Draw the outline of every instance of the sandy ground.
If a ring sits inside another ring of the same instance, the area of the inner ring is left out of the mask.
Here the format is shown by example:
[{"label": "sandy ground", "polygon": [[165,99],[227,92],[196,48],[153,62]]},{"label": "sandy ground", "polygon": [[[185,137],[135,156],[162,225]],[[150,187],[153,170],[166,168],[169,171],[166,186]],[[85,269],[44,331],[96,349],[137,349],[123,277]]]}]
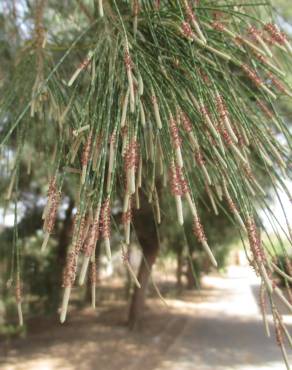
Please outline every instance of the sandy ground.
[{"label": "sandy ground", "polygon": [[[55,318],[38,324],[26,339],[19,339],[3,345],[0,350],[0,370],[88,370],[92,369],[103,370],[232,370],[249,370],[264,369],[285,370],[280,351],[273,338],[266,338],[264,332],[259,309],[256,301],[258,293],[258,281],[247,267],[230,267],[226,276],[209,276],[204,279],[203,288],[200,292],[186,292],[178,298],[167,297],[168,307],[164,306],[162,302],[156,299],[150,299],[143,321],[136,332],[129,332],[125,325],[126,309],[124,302],[105,302],[94,312],[89,309],[71,312],[68,322],[62,326],[57,323]],[[283,315],[288,327],[292,332],[292,316]],[[290,352],[290,360],[292,365],[292,357]]]}]

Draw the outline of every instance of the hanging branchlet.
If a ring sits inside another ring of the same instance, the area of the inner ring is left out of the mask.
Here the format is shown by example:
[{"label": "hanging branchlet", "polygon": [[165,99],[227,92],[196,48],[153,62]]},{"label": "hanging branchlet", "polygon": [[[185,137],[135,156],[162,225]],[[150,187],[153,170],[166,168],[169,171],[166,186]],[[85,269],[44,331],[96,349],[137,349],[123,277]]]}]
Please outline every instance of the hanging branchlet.
[{"label": "hanging branchlet", "polygon": [[90,222],[89,217],[85,217],[85,215],[83,215],[80,220],[80,224],[78,225],[77,221],[75,224],[75,229],[77,229],[77,231],[74,230],[74,232],[76,236],[76,242],[73,241],[73,246],[75,249],[77,255],[79,255],[80,251],[84,248],[83,247],[88,231]]},{"label": "hanging branchlet", "polygon": [[93,221],[89,228],[88,235],[85,241],[83,249],[84,255],[83,263],[81,269],[79,279],[79,285],[83,285],[85,280],[85,278],[89,263],[90,259],[93,255],[96,246],[97,240],[98,242],[100,232],[99,228],[100,222],[100,205],[98,205],[94,216]]},{"label": "hanging branchlet", "polygon": [[212,134],[212,135],[215,139],[219,139],[219,135],[216,129],[214,124],[213,124],[211,120],[209,111],[208,111],[207,107],[202,104],[201,103],[200,110],[201,114],[204,120],[208,127],[208,128]]},{"label": "hanging branchlet", "polygon": [[169,173],[169,177],[172,195],[175,197],[176,203],[176,207],[177,211],[178,221],[180,225],[183,225],[184,220],[183,219],[183,211],[181,197],[183,194],[183,192],[180,181],[177,171],[177,167],[173,161],[170,168]]},{"label": "hanging branchlet", "polygon": [[88,67],[91,62],[92,58],[94,54],[92,51],[89,51],[87,55],[78,66],[77,68],[71,77],[68,83],[69,88],[71,86],[72,86],[75,81],[78,77],[80,73]]},{"label": "hanging branchlet", "polygon": [[132,139],[127,148],[125,152],[125,161],[126,183],[126,193],[130,194],[134,194],[136,189],[135,182],[136,184],[135,175],[139,164],[138,147],[136,138]]},{"label": "hanging branchlet", "polygon": [[129,47],[128,42],[126,39],[125,44],[124,61],[126,69],[129,87],[130,101],[130,109],[133,114],[135,107],[135,95],[133,77],[132,71],[133,67],[133,63],[129,52]]},{"label": "hanging branchlet", "polygon": [[107,256],[110,261],[111,259],[111,255],[110,238],[111,232],[110,213],[111,213],[110,206],[110,199],[111,198],[107,197],[104,202],[101,209],[101,219],[100,217],[101,225],[101,234],[104,241]]},{"label": "hanging branchlet", "polygon": [[202,225],[199,218],[198,217],[194,217],[193,224],[193,232],[197,239],[202,245],[208,256],[210,260],[215,267],[217,267],[217,262],[207,242],[207,239]]},{"label": "hanging branchlet", "polygon": [[74,223],[73,238],[72,245],[67,255],[65,267],[63,273],[63,282],[64,292],[63,297],[60,314],[60,322],[63,323],[65,322],[67,313],[70,296],[72,287],[75,281],[77,269],[77,262],[79,254],[81,250],[87,234],[89,228],[90,218],[85,216],[85,214],[81,215],[78,211],[74,219]]},{"label": "hanging branchlet", "polygon": [[139,2],[138,0],[134,0],[133,3],[133,33],[135,36],[137,32],[138,22],[138,16],[140,9]]},{"label": "hanging branchlet", "polygon": [[283,329],[278,319],[276,318],[274,321],[275,328],[275,332],[276,340],[278,345],[281,349],[286,365],[288,370],[290,369],[288,357],[286,351],[284,344],[283,331]]},{"label": "hanging branchlet", "polygon": [[92,141],[92,131],[91,131],[88,136],[85,144],[83,149],[81,163],[82,161],[82,167],[81,184],[83,185],[85,182],[86,175],[88,163],[90,158],[91,153]]},{"label": "hanging branchlet", "polygon": [[156,214],[156,220],[159,225],[161,222],[161,214],[159,200],[158,192],[156,187],[154,188],[153,197],[154,203]]},{"label": "hanging branchlet", "polygon": [[273,55],[271,51],[267,45],[264,41],[262,37],[262,33],[261,30],[257,29],[254,25],[250,25],[247,30],[247,32],[252,38],[254,40],[261,45],[269,57],[272,57]]},{"label": "hanging branchlet", "polygon": [[215,93],[216,99],[216,105],[217,111],[219,115],[221,120],[223,121],[226,128],[226,129],[234,142],[237,143],[238,141],[236,136],[234,132],[230,123],[229,117],[229,113],[222,96],[216,91],[216,95]]},{"label": "hanging branchlet", "polygon": [[44,236],[44,240],[41,249],[43,252],[46,248],[50,235],[53,231],[56,220],[59,204],[61,196],[61,193],[57,190],[56,177],[52,177],[49,184],[48,195],[48,200],[46,205],[44,209],[43,216],[44,220],[43,229],[45,234]]},{"label": "hanging branchlet", "polygon": [[214,20],[211,24],[212,28],[217,31],[221,32],[225,32],[227,33],[231,32],[231,34],[229,34],[233,37],[237,36],[236,35],[226,28],[224,24],[221,22],[217,20]]},{"label": "hanging branchlet", "polygon": [[63,285],[61,285],[65,288],[70,287],[74,284],[76,274],[77,266],[76,252],[75,250],[71,250],[68,254],[66,259],[66,263],[65,268],[63,274]]},{"label": "hanging branchlet", "polygon": [[190,192],[190,189],[187,181],[185,177],[184,176],[183,171],[181,167],[182,166],[177,165],[175,169],[176,171],[177,177],[179,184],[179,185],[181,189],[182,195],[185,195]]},{"label": "hanging branchlet", "polygon": [[128,202],[128,206],[127,210],[123,212],[122,217],[122,222],[124,227],[125,239],[126,244],[129,245],[130,243],[130,227],[132,219],[132,206],[131,197],[130,197]]},{"label": "hanging branchlet", "polygon": [[261,54],[266,55],[266,52],[259,48],[253,43],[251,42],[240,34],[238,34],[232,31],[228,28],[221,22],[217,20],[216,20],[212,22],[211,27],[215,30],[219,32],[222,32],[228,35],[233,41],[241,51],[245,53],[245,49],[240,45],[244,45],[243,44],[247,46],[252,50],[260,53]]},{"label": "hanging branchlet", "polygon": [[242,219],[234,202],[231,197],[227,188],[227,186],[225,180],[223,180],[223,187],[224,195],[231,213],[233,213],[241,228],[245,231],[246,231],[246,228]]},{"label": "hanging branchlet", "polygon": [[153,107],[155,120],[157,125],[158,129],[162,129],[162,124],[159,109],[158,101],[153,88],[151,88],[151,99]]},{"label": "hanging branchlet", "polygon": [[254,219],[250,216],[247,219],[246,224],[247,234],[251,250],[254,257],[258,263],[264,263],[265,261],[265,257],[262,246],[259,234],[259,232],[257,229]]},{"label": "hanging branchlet", "polygon": [[192,124],[187,114],[181,111],[180,114],[181,123],[183,128],[188,135],[192,149],[196,152],[198,148],[198,144],[193,132]]},{"label": "hanging branchlet", "polygon": [[203,43],[206,44],[207,42],[205,37],[200,27],[196,17],[191,8],[189,4],[188,0],[184,0],[184,5],[186,10],[186,14],[188,21],[194,28],[197,34]]},{"label": "hanging branchlet", "polygon": [[283,335],[284,333],[286,337],[289,344],[290,348],[292,347],[292,339],[286,326],[283,321],[283,317],[282,316],[275,305],[273,304],[272,303],[272,308],[274,323],[276,320],[281,328],[282,334]]},{"label": "hanging branchlet", "polygon": [[66,264],[63,273],[63,283],[64,291],[60,315],[60,322],[63,323],[65,322],[67,313],[71,290],[75,280],[77,268],[77,257],[76,252],[73,248],[67,255]]},{"label": "hanging branchlet", "polygon": [[116,137],[116,131],[114,131],[110,137],[110,141],[109,156],[108,172],[107,177],[107,191],[109,194],[111,183],[113,170],[114,164],[115,155]]},{"label": "hanging branchlet", "polygon": [[[227,147],[231,148],[233,152],[243,163],[248,164],[248,162],[247,160],[235,144],[224,125],[222,121],[222,119],[220,119],[220,120],[217,127]],[[232,129],[233,134],[236,138],[237,142],[239,141],[234,131],[230,125],[231,131]]]},{"label": "hanging branchlet", "polygon": [[268,75],[269,79],[270,79],[273,86],[275,86],[276,89],[282,93],[291,97],[292,97],[292,95],[291,91],[288,90],[273,74],[274,73],[269,72]]},{"label": "hanging branchlet", "polygon": [[172,115],[170,115],[169,124],[170,131],[172,139],[172,142],[175,150],[176,158],[177,162],[180,167],[183,167],[183,162],[181,150],[181,143],[182,141],[180,137],[178,128],[176,123]]},{"label": "hanging branchlet", "polygon": [[36,58],[36,76],[33,88],[32,89],[32,97],[31,108],[30,112],[32,118],[37,110],[38,111],[42,102],[41,96],[37,96],[39,92],[42,87],[44,79],[44,49],[46,42],[45,29],[43,25],[43,19],[45,4],[45,0],[40,0],[37,4],[35,12],[34,29],[35,36]]},{"label": "hanging branchlet", "polygon": [[193,41],[195,38],[196,37],[192,30],[192,29],[189,23],[187,22],[182,22],[181,27],[181,31],[182,35],[190,41]]},{"label": "hanging branchlet", "polygon": [[218,215],[219,214],[217,206],[215,202],[213,194],[211,189],[209,185],[206,182],[205,186],[206,192],[210,200],[212,207],[214,211],[215,215]]},{"label": "hanging branchlet", "polygon": [[266,306],[266,291],[264,283],[262,282],[260,287],[260,291],[259,298],[260,306],[264,324],[265,330],[267,337],[270,337],[270,333],[269,324],[267,319]]},{"label": "hanging branchlet", "polygon": [[276,24],[268,23],[264,25],[264,30],[268,32],[270,36],[273,43],[277,43],[280,45],[285,46],[286,50],[291,53],[292,53],[292,48],[289,42],[285,33],[280,31],[277,25]]},{"label": "hanging branchlet", "polygon": [[200,148],[197,142],[196,147],[197,147],[195,151],[195,158],[196,164],[197,164],[200,169],[201,167],[204,176],[208,185],[211,185],[212,183],[211,179],[206,167],[205,162],[204,156],[203,156]]},{"label": "hanging branchlet", "polygon": [[123,99],[122,109],[121,122],[121,129],[123,129],[125,127],[127,115],[128,105],[129,99],[130,89],[128,88],[126,93]]},{"label": "hanging branchlet", "polygon": [[89,277],[90,275],[91,293],[91,300],[92,308],[95,308],[96,302],[96,293],[97,275],[97,266],[95,258],[91,260],[90,265],[90,272]]},{"label": "hanging branchlet", "polygon": [[252,70],[247,64],[242,64],[241,67],[242,69],[250,80],[252,81],[257,88],[262,89],[267,93],[274,99],[276,99],[276,95],[267,87],[257,74],[256,71]]},{"label": "hanging branchlet", "polygon": [[98,0],[98,8],[99,16],[101,19],[104,15],[103,2],[103,1],[104,0]]},{"label": "hanging branchlet", "polygon": [[257,100],[256,102],[258,106],[261,110],[266,116],[267,118],[272,119],[274,118],[274,114],[267,106],[262,100],[258,99]]},{"label": "hanging branchlet", "polygon": [[193,232],[197,239],[200,243],[206,242],[207,239],[206,238],[204,230],[202,225],[199,219],[197,218],[195,218],[193,224]]},{"label": "hanging branchlet", "polygon": [[253,184],[254,184],[257,189],[264,197],[266,194],[264,190],[261,186],[256,179],[255,175],[254,175],[250,166],[251,165],[245,164],[243,164],[242,167],[244,172],[246,176],[246,180],[248,180]]},{"label": "hanging branchlet", "polygon": [[269,67],[275,71],[277,73],[284,77],[285,77],[286,74],[279,68],[274,64],[265,56],[261,54],[256,51],[254,51],[254,54],[257,59],[258,60],[264,65],[268,66]]},{"label": "hanging branchlet", "polygon": [[17,306],[18,318],[20,327],[21,326],[23,325],[23,321],[22,304],[22,291],[21,284],[20,275],[21,274],[17,273],[15,287],[15,297]]},{"label": "hanging branchlet", "polygon": [[130,263],[129,252],[128,248],[122,244],[121,248],[122,256],[122,260],[135,284],[138,288],[141,288],[141,286]]}]

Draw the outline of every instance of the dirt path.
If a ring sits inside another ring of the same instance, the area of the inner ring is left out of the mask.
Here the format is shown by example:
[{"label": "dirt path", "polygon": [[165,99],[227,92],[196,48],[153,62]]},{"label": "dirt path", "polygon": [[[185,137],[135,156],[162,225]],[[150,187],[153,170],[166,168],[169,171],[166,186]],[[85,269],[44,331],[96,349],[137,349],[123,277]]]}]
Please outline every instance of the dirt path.
[{"label": "dirt path", "polygon": [[[203,370],[252,370],[265,369],[284,370],[280,352],[273,339],[265,339],[261,318],[255,298],[258,290],[258,283],[248,268],[230,268],[227,277],[205,277],[204,288],[199,292],[191,292],[178,299],[168,298],[169,307],[165,307],[155,299],[149,300],[148,309],[139,331],[134,333],[129,332],[125,326],[126,308],[123,302],[108,302],[99,307],[96,313],[88,309],[81,312],[71,313],[69,322],[62,327],[56,323],[55,318],[42,324],[24,340],[18,340],[0,349],[0,370],[92,370]],[[285,319],[292,330],[292,316],[284,316]]]},{"label": "dirt path", "polygon": [[[196,316],[189,318],[184,330],[170,347],[159,365],[154,370],[229,370],[233,369],[240,370],[286,370],[282,360],[279,348],[275,345],[273,329],[271,325],[272,338],[265,338],[260,312],[256,300],[258,293],[258,281],[250,270],[246,268],[233,267],[229,269],[227,277],[208,277],[204,280],[206,299],[200,304],[195,304],[196,310]],[[284,315],[285,321],[291,333],[292,325],[292,316]],[[292,365],[291,350],[289,358]],[[269,314],[269,320],[272,324],[272,318]],[[206,290],[209,286],[210,291]]]}]

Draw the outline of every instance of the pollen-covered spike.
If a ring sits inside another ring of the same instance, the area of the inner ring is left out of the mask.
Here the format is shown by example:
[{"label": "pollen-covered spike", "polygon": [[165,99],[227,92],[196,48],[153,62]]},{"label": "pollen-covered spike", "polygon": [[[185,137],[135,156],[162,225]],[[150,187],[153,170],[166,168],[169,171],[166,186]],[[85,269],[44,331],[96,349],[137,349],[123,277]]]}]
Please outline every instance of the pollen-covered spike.
[{"label": "pollen-covered spike", "polygon": [[124,226],[125,240],[126,244],[129,245],[130,243],[130,226],[132,219],[132,205],[131,198],[129,198],[127,210],[123,212],[122,217],[122,222]]},{"label": "pollen-covered spike", "polygon": [[82,155],[82,167],[81,184],[83,185],[85,182],[86,173],[88,164],[90,157],[92,145],[92,130],[89,134],[84,147]]},{"label": "pollen-covered spike", "polygon": [[177,164],[178,162],[179,167],[183,167],[183,162],[181,150],[181,137],[180,139],[178,128],[176,123],[172,115],[170,115],[169,123],[170,131],[175,152],[176,156]]},{"label": "pollen-covered spike", "polygon": [[102,206],[101,211],[101,232],[104,242],[105,249],[108,260],[111,260],[111,256],[110,237],[111,232],[110,223],[110,199],[106,198]]},{"label": "pollen-covered spike", "polygon": [[273,57],[273,55],[270,49],[263,39],[262,36],[261,31],[257,29],[254,25],[249,25],[248,29],[247,30],[248,34],[257,42],[260,44],[265,51],[267,55],[271,58]]},{"label": "pollen-covered spike", "polygon": [[209,258],[212,263],[216,268],[217,266],[217,262],[207,242],[207,239],[201,223],[198,217],[194,217],[193,226],[193,232],[196,237],[200,243],[201,243]]},{"label": "pollen-covered spike", "polygon": [[57,213],[60,201],[61,194],[60,193],[57,189],[56,177],[52,177],[50,181],[48,192],[48,200],[43,213],[44,220],[43,229],[45,233],[44,240],[41,247],[41,251],[44,252],[47,246],[49,239],[50,235],[53,231],[55,223],[57,217]]},{"label": "pollen-covered spike", "polygon": [[138,148],[137,144],[136,139],[132,139],[128,145],[128,146],[125,152],[125,160],[126,182],[126,188],[128,193],[131,194],[135,194],[136,184],[135,174],[139,163],[138,152]]},{"label": "pollen-covered spike", "polygon": [[246,74],[249,78],[255,85],[257,87],[264,90],[267,93],[274,99],[276,99],[277,98],[275,94],[269,89],[259,77],[255,71],[251,69],[248,65],[244,64],[242,64],[241,67],[242,69]]},{"label": "pollen-covered spike", "polygon": [[269,72],[268,75],[272,83],[277,89],[279,91],[289,96],[290,97],[292,97],[292,92],[287,89],[273,74],[274,73]]},{"label": "pollen-covered spike", "polygon": [[133,67],[133,63],[131,57],[130,58],[129,48],[127,40],[126,41],[125,49],[124,60],[125,64],[127,73],[129,87],[130,105],[130,109],[131,113],[133,113],[135,108],[135,98],[134,85],[132,71]]},{"label": "pollen-covered spike", "polygon": [[79,75],[83,70],[87,68],[87,67],[90,63],[94,52],[90,51],[87,56],[78,67],[76,70],[73,74],[68,83],[69,88],[71,86],[72,86],[75,81]]},{"label": "pollen-covered spike", "polygon": [[227,109],[224,101],[222,96],[216,91],[215,95],[216,101],[216,105],[217,111],[221,119],[224,123],[226,129],[234,142],[237,144],[238,142],[237,136],[235,134],[231,126],[231,124],[228,117],[229,113]]},{"label": "pollen-covered spike", "polygon": [[195,15],[192,10],[188,2],[188,0],[184,0],[184,4],[186,9],[186,13],[188,20],[193,26],[197,34],[203,43],[204,44],[208,43],[200,27]]}]

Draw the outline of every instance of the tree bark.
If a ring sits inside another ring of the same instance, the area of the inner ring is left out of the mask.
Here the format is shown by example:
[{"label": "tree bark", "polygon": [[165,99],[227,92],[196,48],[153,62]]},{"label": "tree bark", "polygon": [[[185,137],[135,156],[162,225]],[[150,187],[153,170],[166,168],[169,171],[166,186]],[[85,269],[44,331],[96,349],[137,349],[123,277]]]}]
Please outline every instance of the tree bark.
[{"label": "tree bark", "polygon": [[193,271],[193,267],[192,265],[193,261],[189,259],[188,258],[187,267],[186,275],[187,279],[187,289],[191,290],[195,288],[196,286],[196,282]]},{"label": "tree bark", "polygon": [[183,260],[182,249],[178,249],[177,252],[177,269],[176,273],[177,283],[177,288],[180,290],[182,287],[182,282],[183,264]]},{"label": "tree bark", "polygon": [[140,264],[138,275],[138,279],[141,285],[141,289],[135,286],[131,301],[128,318],[129,329],[134,329],[139,322],[142,314],[145,303],[146,292],[150,278],[151,270],[158,254],[159,247],[159,243],[155,221],[152,208],[144,194],[140,199],[141,206],[140,210],[136,210],[134,214],[134,225],[138,240],[141,246],[143,255]]}]

